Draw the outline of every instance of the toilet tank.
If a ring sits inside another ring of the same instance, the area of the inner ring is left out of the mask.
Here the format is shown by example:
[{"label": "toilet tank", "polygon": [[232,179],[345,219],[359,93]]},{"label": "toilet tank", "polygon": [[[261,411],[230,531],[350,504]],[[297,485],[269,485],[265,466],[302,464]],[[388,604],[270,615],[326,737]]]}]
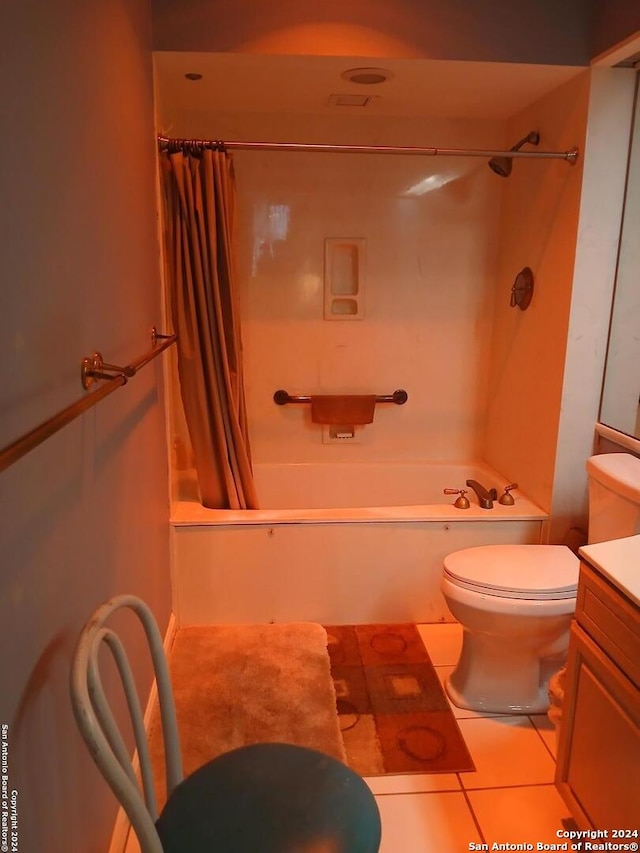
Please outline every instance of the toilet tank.
[{"label": "toilet tank", "polygon": [[640,459],[626,453],[612,453],[593,456],[587,460],[589,499],[589,529],[588,542],[593,543],[625,537],[640,533]]}]

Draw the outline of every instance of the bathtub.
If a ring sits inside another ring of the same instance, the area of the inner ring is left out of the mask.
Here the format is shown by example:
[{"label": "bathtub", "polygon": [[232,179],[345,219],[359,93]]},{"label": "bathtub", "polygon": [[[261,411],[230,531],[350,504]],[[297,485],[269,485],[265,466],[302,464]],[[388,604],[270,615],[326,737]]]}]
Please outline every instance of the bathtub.
[{"label": "bathtub", "polygon": [[309,464],[255,465],[254,472],[262,508],[258,510],[207,510],[198,501],[194,472],[176,472],[171,514],[172,577],[175,615],[179,625],[298,621],[315,621],[325,624],[349,624],[453,621],[439,588],[444,556],[454,550],[485,544],[508,543],[538,543],[544,540],[548,515],[516,489],[514,506],[495,504],[492,510],[481,509],[473,492],[468,490],[471,507],[463,511],[452,506],[456,496],[444,496],[443,488],[466,488],[465,479],[474,478],[489,488],[495,486],[499,495],[507,481],[492,469],[479,464],[391,463]]}]

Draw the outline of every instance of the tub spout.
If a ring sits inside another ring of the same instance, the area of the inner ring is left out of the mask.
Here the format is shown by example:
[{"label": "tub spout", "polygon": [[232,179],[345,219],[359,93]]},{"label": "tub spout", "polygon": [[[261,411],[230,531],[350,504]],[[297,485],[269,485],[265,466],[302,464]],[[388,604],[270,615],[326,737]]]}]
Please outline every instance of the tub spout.
[{"label": "tub spout", "polygon": [[488,490],[477,481],[469,478],[466,483],[476,494],[481,508],[489,509],[493,509],[493,501],[497,499],[497,490],[494,488]]}]

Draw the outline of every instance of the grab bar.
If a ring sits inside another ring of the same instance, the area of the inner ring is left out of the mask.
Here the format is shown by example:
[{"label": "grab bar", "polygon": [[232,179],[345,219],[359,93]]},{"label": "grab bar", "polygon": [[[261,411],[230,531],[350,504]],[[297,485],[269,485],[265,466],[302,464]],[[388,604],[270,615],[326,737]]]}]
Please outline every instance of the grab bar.
[{"label": "grab bar", "polygon": [[[154,327],[151,331],[152,348],[137,361],[122,368],[103,363],[99,353],[95,353],[93,357],[83,359],[81,366],[81,379],[84,389],[90,388],[97,379],[105,380],[106,384],[70,405],[17,440],[0,450],[0,473],[69,423],[123,385],[142,368],[177,340],[177,335],[160,335]],[[104,370],[116,371],[112,374],[103,372]]]},{"label": "grab bar", "polygon": [[[291,403],[310,403],[313,398],[309,395],[291,395],[284,390],[280,389],[275,392],[273,397],[274,401],[277,405],[283,405]],[[376,396],[375,400],[376,404],[381,403],[394,403],[398,405],[402,405],[408,401],[408,393],[402,389],[398,389],[390,395],[382,395]]]}]

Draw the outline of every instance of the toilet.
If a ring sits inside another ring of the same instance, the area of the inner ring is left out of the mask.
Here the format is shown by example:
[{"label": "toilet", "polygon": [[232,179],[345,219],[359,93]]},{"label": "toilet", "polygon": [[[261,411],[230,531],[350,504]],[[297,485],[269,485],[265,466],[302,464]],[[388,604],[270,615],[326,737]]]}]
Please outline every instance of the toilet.
[{"label": "toilet", "polygon": [[[564,545],[517,545],[480,546],[454,552],[445,557],[441,588],[450,611],[463,627],[463,642],[459,660],[445,683],[446,693],[457,707],[484,712],[518,714],[544,713],[549,706],[548,679],[564,663],[568,646],[570,624],[575,609],[579,568],[579,559]],[[589,543],[640,534],[640,459],[625,453],[595,455],[587,460],[589,491]]]}]

